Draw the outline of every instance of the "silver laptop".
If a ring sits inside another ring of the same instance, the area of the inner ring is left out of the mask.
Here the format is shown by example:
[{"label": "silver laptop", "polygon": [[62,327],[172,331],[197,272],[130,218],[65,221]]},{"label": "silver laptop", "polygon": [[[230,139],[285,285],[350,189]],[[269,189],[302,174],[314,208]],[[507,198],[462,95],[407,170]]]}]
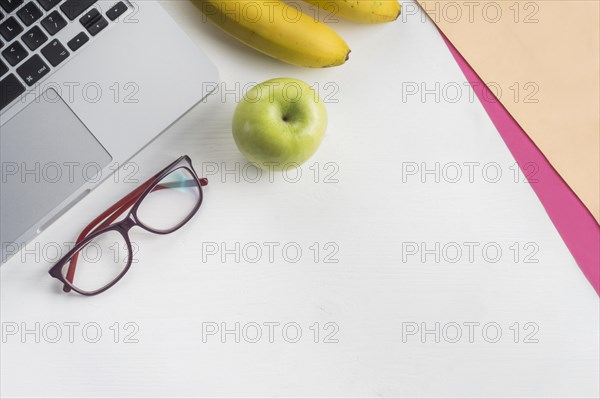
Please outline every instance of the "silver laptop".
[{"label": "silver laptop", "polygon": [[187,37],[159,4],[151,0],[132,2],[124,0],[0,0],[0,156],[1,166],[0,199],[0,265],[14,253],[15,244],[20,246],[33,238],[113,172],[115,165],[121,165],[209,93],[202,92],[206,82],[217,82],[217,70],[203,52]]}]

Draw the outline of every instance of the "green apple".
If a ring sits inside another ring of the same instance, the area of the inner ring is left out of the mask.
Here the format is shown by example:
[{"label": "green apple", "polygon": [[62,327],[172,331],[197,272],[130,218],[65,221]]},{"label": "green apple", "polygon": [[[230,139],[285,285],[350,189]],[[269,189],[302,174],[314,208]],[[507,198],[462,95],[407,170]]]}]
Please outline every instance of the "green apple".
[{"label": "green apple", "polygon": [[279,170],[302,164],[316,152],[324,137],[328,121],[325,105],[315,90],[303,81],[289,78],[277,78],[258,84],[247,92],[236,108],[233,118],[232,130],[237,147],[248,160],[265,169]]}]

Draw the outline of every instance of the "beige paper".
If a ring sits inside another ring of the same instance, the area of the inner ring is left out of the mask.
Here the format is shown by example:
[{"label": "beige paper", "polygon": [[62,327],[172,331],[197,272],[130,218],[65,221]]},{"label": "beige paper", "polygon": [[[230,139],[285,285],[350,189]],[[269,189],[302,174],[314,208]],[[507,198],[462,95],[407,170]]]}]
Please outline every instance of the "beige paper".
[{"label": "beige paper", "polygon": [[417,0],[425,11],[440,28],[483,80],[499,98],[502,103],[549,160],[553,166],[584,203],[596,219],[600,221],[600,25],[600,0],[544,0],[538,1],[520,0],[472,1]]}]

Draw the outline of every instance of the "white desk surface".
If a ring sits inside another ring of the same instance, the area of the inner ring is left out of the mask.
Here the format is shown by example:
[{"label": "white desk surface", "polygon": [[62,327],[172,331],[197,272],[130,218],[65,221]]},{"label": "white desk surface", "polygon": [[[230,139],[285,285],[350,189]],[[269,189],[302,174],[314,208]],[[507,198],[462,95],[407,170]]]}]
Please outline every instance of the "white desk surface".
[{"label": "white desk surface", "polygon": [[[323,70],[300,69],[269,59],[227,37],[212,25],[199,23],[200,15],[188,1],[167,1],[164,6],[219,66],[225,89],[284,75],[319,84],[323,95],[332,95],[328,104],[330,124],[322,147],[303,169],[298,183],[287,182],[281,175],[252,182],[249,168],[238,184],[234,175],[210,175],[204,204],[196,218],[178,233],[163,237],[134,232],[132,239],[139,243],[138,263],[112,290],[92,299],[61,293],[57,281],[48,277],[49,262],[15,258],[1,269],[1,317],[3,330],[14,326],[43,329],[39,344],[33,335],[7,336],[1,346],[1,393],[3,397],[356,397],[599,397],[599,302],[528,184],[513,181],[514,160],[479,103],[469,99],[467,88],[457,103],[428,96],[423,103],[418,95],[402,99],[403,84],[464,83],[464,78],[432,24],[416,17],[380,27],[340,23],[335,26],[353,48],[351,60],[342,68]],[[140,181],[182,154],[190,154],[198,172],[230,169],[246,164],[234,145],[229,126],[236,103],[232,93],[223,101],[219,93],[191,111],[135,158]],[[29,248],[72,241],[83,225],[133,187],[119,179],[105,183],[41,235]],[[208,255],[207,242],[231,248],[257,242],[265,249],[258,263],[250,263],[252,252],[242,253],[239,264],[230,254],[223,263],[219,255]],[[439,260],[406,254],[410,243],[424,243],[432,249],[436,242],[448,249]],[[433,168],[437,161],[446,173],[437,184],[433,175],[401,176],[413,163]],[[472,183],[467,176],[452,184],[452,163],[479,162]],[[240,343],[233,334],[202,336],[212,324],[232,329],[240,322]],[[287,243],[300,246],[304,254],[296,264],[284,259],[281,248]],[[432,329],[440,322],[440,343],[434,335],[407,335],[412,325]],[[503,250],[496,264],[483,258],[482,249],[487,243],[491,260],[494,246]],[[86,322],[103,329],[99,342],[93,344],[94,330],[81,331]],[[455,264],[451,262],[453,242],[463,247],[463,255]],[[62,326],[63,339],[53,344],[52,322]],[[325,255],[338,246],[337,263],[324,263]],[[504,174],[497,183],[487,182],[498,164]],[[264,242],[279,243],[271,263]],[[136,343],[126,343],[125,334],[137,325]],[[263,338],[254,344],[255,322],[262,326]],[[474,262],[470,262],[465,242],[475,243]],[[289,344],[295,334],[294,325],[303,329],[299,342]],[[321,248],[317,263],[310,248],[316,241]],[[67,339],[69,322],[76,323],[72,343]],[[269,328],[263,323],[279,323],[269,343]],[[470,342],[468,323],[479,323]],[[456,322],[464,335],[455,344]],[[318,343],[314,343],[314,323],[319,323]],[[114,323],[119,323],[120,333],[115,344]],[[333,170],[337,182],[324,182]],[[325,337],[336,328],[335,343]],[[495,344],[495,328],[499,326],[502,334]],[[482,175],[482,166],[496,163]],[[521,249],[515,260],[514,244]]]}]

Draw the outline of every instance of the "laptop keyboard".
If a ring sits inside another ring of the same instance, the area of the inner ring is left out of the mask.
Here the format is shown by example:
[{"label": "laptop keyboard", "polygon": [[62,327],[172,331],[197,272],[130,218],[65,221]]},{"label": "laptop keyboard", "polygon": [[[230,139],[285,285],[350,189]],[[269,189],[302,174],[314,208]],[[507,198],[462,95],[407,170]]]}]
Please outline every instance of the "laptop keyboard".
[{"label": "laptop keyboard", "polygon": [[[0,111],[8,106],[27,90],[27,87],[32,87],[71,56],[89,41],[91,36],[96,36],[109,25],[109,21],[114,21],[128,10],[128,6],[122,1],[118,1],[103,15],[98,9],[93,7],[97,0],[0,0]],[[64,44],[54,36],[71,23],[77,24],[82,30]]]}]

